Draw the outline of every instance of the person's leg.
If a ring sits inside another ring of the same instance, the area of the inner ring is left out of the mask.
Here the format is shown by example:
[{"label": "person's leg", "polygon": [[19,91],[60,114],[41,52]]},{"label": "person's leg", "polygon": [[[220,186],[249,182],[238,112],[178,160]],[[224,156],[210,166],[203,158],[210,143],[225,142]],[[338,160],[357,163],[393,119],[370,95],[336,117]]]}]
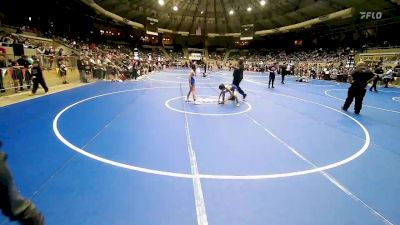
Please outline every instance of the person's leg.
[{"label": "person's leg", "polygon": [[357,92],[355,96],[355,103],[354,112],[357,114],[359,114],[362,108],[362,104],[364,96],[365,96],[365,91],[366,93],[365,89],[360,89],[362,90],[357,90]]},{"label": "person's leg", "polygon": [[42,87],[45,91],[47,93],[48,92],[48,88],[44,79],[41,79],[39,82]]},{"label": "person's leg", "polygon": [[244,98],[248,95],[246,94],[245,93],[241,88],[240,86],[239,86],[241,81],[238,81],[234,80],[232,84],[235,85],[238,91],[243,97]]},{"label": "person's leg", "polygon": [[272,88],[274,88],[274,84],[275,76],[274,74],[272,77]]},{"label": "person's leg", "polygon": [[285,75],[283,74],[281,75],[282,81],[281,79],[281,84],[284,84]]},{"label": "person's leg", "polygon": [[238,87],[234,85],[233,84],[232,95],[229,97],[233,100],[235,100],[236,104],[237,108],[238,107],[240,106],[238,96],[237,98]]},{"label": "person's leg", "polygon": [[85,82],[86,80],[86,75],[85,77],[86,74],[84,70],[80,70],[79,72],[80,74],[80,78],[81,82]]},{"label": "person's leg", "polygon": [[269,89],[271,84],[272,78],[271,73],[269,76],[268,87]]},{"label": "person's leg", "polygon": [[66,77],[63,73],[61,76],[62,80],[62,83],[65,84],[66,84]]},{"label": "person's leg", "polygon": [[102,80],[106,80],[107,76],[106,78],[106,70],[102,70]]},{"label": "person's leg", "polygon": [[16,72],[18,77],[19,83],[19,90],[22,91],[23,89],[23,78],[24,80],[22,72],[20,69],[17,69]]},{"label": "person's leg", "polygon": [[19,92],[19,88],[17,87],[19,87],[18,82],[18,80],[13,80],[13,82],[14,92],[17,93]]},{"label": "person's leg", "polygon": [[196,101],[196,89],[194,85],[193,84],[192,89],[193,100]]},{"label": "person's leg", "polygon": [[236,102],[236,106],[239,107],[240,106],[239,101],[237,95],[234,95],[234,98]]},{"label": "person's leg", "polygon": [[0,92],[2,92],[0,93],[5,92],[3,81],[3,69],[0,69]]},{"label": "person's leg", "polygon": [[343,110],[347,111],[353,101],[354,96],[355,98],[354,88],[350,87],[348,90],[348,95],[342,108]]},{"label": "person's leg", "polygon": [[5,215],[11,220],[17,221],[24,225],[44,225],[44,218],[43,216],[32,202],[23,198],[19,193],[16,187],[9,169],[6,162],[6,155],[0,152],[0,195],[1,199],[0,204],[0,208],[4,215]]},{"label": "person's leg", "polygon": [[189,91],[187,95],[186,101],[189,101],[189,97],[190,97],[192,90],[192,88],[191,85]]},{"label": "person's leg", "polygon": [[38,80],[36,77],[33,81],[32,95],[33,94],[35,94],[38,88]]},{"label": "person's leg", "polygon": [[30,89],[31,85],[31,75],[28,69],[27,68],[25,74],[25,78],[26,84],[28,89]]}]

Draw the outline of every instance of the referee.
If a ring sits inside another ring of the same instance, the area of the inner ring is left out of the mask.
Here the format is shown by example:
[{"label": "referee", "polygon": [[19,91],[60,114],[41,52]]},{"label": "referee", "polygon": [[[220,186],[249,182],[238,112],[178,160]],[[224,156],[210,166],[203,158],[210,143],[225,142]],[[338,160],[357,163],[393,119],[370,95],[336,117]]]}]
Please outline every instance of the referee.
[{"label": "referee", "polygon": [[355,102],[354,111],[355,114],[359,114],[361,110],[362,106],[363,99],[366,93],[366,89],[365,89],[369,81],[373,78],[374,78],[374,73],[370,70],[369,69],[366,63],[362,62],[360,62],[352,73],[351,75],[352,79],[353,80],[351,85],[348,90],[348,96],[342,108],[345,111],[347,111],[353,101],[354,98]]},{"label": "referee", "polygon": [[238,62],[238,67],[232,66],[233,70],[234,68],[233,76],[233,80],[232,84],[236,86],[238,88],[238,92],[243,96],[243,100],[245,100],[246,96],[248,95],[244,93],[244,92],[240,87],[239,85],[243,78],[243,74],[244,68],[243,61],[241,58]]}]

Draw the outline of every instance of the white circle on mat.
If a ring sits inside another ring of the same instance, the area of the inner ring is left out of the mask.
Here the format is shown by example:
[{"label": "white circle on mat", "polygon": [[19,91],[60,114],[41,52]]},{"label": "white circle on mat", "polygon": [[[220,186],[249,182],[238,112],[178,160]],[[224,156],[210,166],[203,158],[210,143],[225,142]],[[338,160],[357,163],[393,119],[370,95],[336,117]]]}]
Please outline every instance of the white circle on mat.
[{"label": "white circle on mat", "polygon": [[150,88],[142,88],[119,91],[98,95],[81,100],[70,105],[61,110],[56,116],[53,121],[53,130],[56,136],[60,141],[73,150],[94,160],[114,166],[130,170],[151,174],[171,177],[192,179],[195,178],[229,180],[252,180],[267,179],[291,177],[315,173],[330,169],[335,168],[348,163],[359,157],[366,152],[370,144],[370,134],[364,125],[354,118],[341,111],[323,104],[300,98],[283,94],[269,93],[275,95],[290,98],[309,103],[314,104],[341,114],[357,124],[363,130],[365,142],[364,142],[363,146],[352,155],[340,161],[311,169],[282,173],[258,175],[224,175],[202,174],[195,175],[187,173],[180,173],[146,168],[122,163],[112,160],[104,158],[88,152],[78,147],[66,139],[61,133],[58,126],[58,122],[62,115],[70,109],[87,101],[102,97],[121,93],[145,90],[175,88],[179,87],[152,87]]}]

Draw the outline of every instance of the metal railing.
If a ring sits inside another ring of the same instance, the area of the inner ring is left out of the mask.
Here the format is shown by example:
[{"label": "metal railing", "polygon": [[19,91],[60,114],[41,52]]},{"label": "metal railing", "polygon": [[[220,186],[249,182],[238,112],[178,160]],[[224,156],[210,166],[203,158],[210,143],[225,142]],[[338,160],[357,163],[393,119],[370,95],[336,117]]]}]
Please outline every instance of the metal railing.
[{"label": "metal railing", "polygon": [[0,68],[0,92],[3,93],[7,91],[5,90],[14,90],[15,92],[16,93],[20,91],[24,90],[24,88],[30,89],[30,88],[32,84],[31,79],[31,75],[29,69],[18,67],[9,67],[7,68]]},{"label": "metal railing", "polygon": [[[19,66],[14,66],[8,65],[8,67],[0,68],[0,94],[7,92],[13,91],[17,93],[26,89],[30,89],[32,85],[30,69]],[[56,69],[58,74],[58,57],[44,55],[40,55],[36,57],[40,62],[43,70],[52,70]],[[63,59],[68,69],[72,70],[76,69],[77,65],[77,56],[64,56]],[[8,59],[16,60],[13,55],[7,55]]]}]

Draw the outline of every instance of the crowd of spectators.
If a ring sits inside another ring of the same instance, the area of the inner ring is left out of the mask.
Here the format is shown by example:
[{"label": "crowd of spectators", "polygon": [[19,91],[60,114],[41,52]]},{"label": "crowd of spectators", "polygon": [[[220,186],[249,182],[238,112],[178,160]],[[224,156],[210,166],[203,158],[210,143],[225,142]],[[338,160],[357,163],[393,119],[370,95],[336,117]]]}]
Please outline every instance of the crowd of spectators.
[{"label": "crowd of spectators", "polygon": [[298,62],[305,62],[303,61],[312,62],[322,62],[329,63],[346,60],[349,54],[356,54],[357,52],[356,50],[348,48],[344,49],[340,48],[334,50],[320,49],[305,51],[287,52],[283,50],[273,50],[262,53],[262,52],[255,50],[244,52],[242,53],[238,51],[231,52],[231,53],[228,59],[230,61],[234,61],[240,58],[244,59],[249,62],[253,63],[269,61],[272,62],[281,62],[285,61]]},{"label": "crowd of spectators", "polygon": [[182,50],[170,50],[169,54],[171,57],[173,61],[177,61],[185,59],[184,58],[184,54]]},{"label": "crowd of spectators", "polygon": [[222,61],[224,58],[226,52],[224,51],[213,51],[209,52],[209,59],[211,60]]},{"label": "crowd of spectators", "polygon": [[41,41],[28,38],[22,36],[18,34],[10,34],[0,31],[0,46],[8,47],[12,47],[14,43],[15,44],[22,44],[24,48],[35,49],[44,44]]},{"label": "crowd of spectators", "polygon": [[[71,53],[67,55],[62,48],[55,50],[51,45],[15,34],[8,34],[0,31],[0,40],[1,46],[9,47],[16,43],[22,44],[26,47],[36,49],[36,56],[24,56],[15,61],[3,59],[5,65],[14,69],[26,69],[17,78],[14,71],[12,78],[17,88],[29,83],[29,79],[24,77],[33,61],[40,61],[45,70],[56,68],[64,84],[68,83],[68,68],[78,68],[81,82],[89,82],[93,79],[116,81],[123,81],[127,79],[136,79],[140,76],[155,70],[161,70],[169,67],[178,68],[189,68],[189,63],[184,58],[183,50],[170,50],[171,61],[166,59],[164,53],[160,48],[142,49],[133,48],[129,45],[91,42],[87,39],[60,37],[52,37],[57,41],[71,49]],[[234,62],[239,59],[244,59],[246,69],[253,71],[265,71],[272,64],[276,65],[279,73],[290,64],[290,70],[288,74],[293,74],[318,79],[334,79],[347,82],[347,77],[353,67],[346,65],[346,61],[350,55],[355,55],[357,51],[349,48],[325,49],[324,48],[306,51],[260,50],[231,51],[226,67],[231,68]],[[222,68],[221,63],[225,53],[220,51],[210,51],[209,59],[215,61],[216,65],[205,64],[209,71],[214,67]]]}]

